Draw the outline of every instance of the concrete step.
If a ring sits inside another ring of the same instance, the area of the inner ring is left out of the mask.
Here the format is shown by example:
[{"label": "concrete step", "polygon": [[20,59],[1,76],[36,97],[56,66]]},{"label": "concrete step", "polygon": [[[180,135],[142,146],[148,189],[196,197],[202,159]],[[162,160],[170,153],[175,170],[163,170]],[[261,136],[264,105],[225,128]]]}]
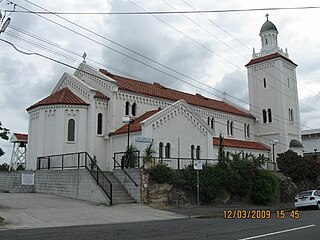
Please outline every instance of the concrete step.
[{"label": "concrete step", "polygon": [[113,204],[125,204],[134,203],[136,202],[127,191],[113,174],[112,172],[104,172],[104,174],[112,184],[112,198]]}]

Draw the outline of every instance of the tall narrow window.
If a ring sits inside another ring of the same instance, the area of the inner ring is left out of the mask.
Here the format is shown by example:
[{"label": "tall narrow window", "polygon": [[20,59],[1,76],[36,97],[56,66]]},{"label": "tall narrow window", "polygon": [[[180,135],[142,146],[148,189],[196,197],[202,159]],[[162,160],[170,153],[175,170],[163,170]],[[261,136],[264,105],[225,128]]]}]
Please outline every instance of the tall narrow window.
[{"label": "tall narrow window", "polygon": [[266,82],[266,78],[263,78],[263,83],[265,89],[267,84]]},{"label": "tall narrow window", "polygon": [[207,123],[210,127],[210,117],[208,117],[207,119]]},{"label": "tall narrow window", "polygon": [[290,78],[287,78],[288,83],[288,87],[290,87]]},{"label": "tall narrow window", "polygon": [[103,117],[102,113],[100,113],[98,114],[97,123],[97,134],[102,134],[102,129]]},{"label": "tall narrow window", "polygon": [[289,120],[290,123],[291,121],[291,109],[289,108],[288,112],[289,116],[288,114]]},{"label": "tall narrow window", "polygon": [[248,125],[244,124],[244,136],[247,137],[247,126]]},{"label": "tall narrow window", "polygon": [[214,121],[215,121],[213,117],[211,120],[211,129],[215,130],[214,129]]},{"label": "tall narrow window", "polygon": [[233,126],[233,121],[231,121],[230,124],[230,135],[233,136],[234,134],[233,129],[234,131]]},{"label": "tall narrow window", "polygon": [[167,143],[165,147],[165,156],[166,158],[170,158],[170,143]]},{"label": "tall narrow window", "polygon": [[250,125],[248,123],[247,128],[247,138],[250,138]]},{"label": "tall narrow window", "polygon": [[160,142],[159,145],[159,158],[162,158],[163,156],[163,142]]},{"label": "tall narrow window", "polygon": [[75,121],[74,119],[70,119],[68,122],[68,135],[67,140],[70,141],[75,141]]},{"label": "tall narrow window", "polygon": [[127,101],[125,105],[125,115],[129,115],[130,109],[130,103]]},{"label": "tall narrow window", "polygon": [[268,110],[268,122],[272,122],[272,112],[270,108]]},{"label": "tall narrow window", "polygon": [[200,149],[201,151],[199,144],[196,149],[196,159],[200,159]]},{"label": "tall narrow window", "polygon": [[194,159],[194,154],[195,146],[193,145],[191,145],[191,159]]},{"label": "tall narrow window", "polygon": [[227,135],[230,135],[230,123],[228,119],[227,124]]},{"label": "tall narrow window", "polygon": [[263,123],[267,123],[267,113],[265,109],[262,110],[263,118]]},{"label": "tall narrow window", "polygon": [[131,112],[132,116],[136,116],[136,110],[137,106],[136,103],[133,103],[132,106],[132,111]]}]

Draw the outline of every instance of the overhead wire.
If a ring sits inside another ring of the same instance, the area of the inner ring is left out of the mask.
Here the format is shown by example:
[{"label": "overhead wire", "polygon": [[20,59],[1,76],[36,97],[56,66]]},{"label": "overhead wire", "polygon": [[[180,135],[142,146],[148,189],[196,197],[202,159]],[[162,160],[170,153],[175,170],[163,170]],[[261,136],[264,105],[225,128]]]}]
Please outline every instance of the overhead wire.
[{"label": "overhead wire", "polygon": [[[198,88],[198,87],[197,86],[197,88]],[[211,92],[210,93],[211,95]]]}]

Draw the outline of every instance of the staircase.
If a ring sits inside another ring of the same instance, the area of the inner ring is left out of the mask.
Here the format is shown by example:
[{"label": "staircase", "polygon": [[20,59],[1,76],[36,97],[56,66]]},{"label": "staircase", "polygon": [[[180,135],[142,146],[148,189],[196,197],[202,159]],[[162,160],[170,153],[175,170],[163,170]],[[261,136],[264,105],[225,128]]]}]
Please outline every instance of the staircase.
[{"label": "staircase", "polygon": [[104,172],[104,174],[112,184],[112,203],[115,204],[125,204],[134,203],[136,202],[121,184],[113,174],[112,172]]}]

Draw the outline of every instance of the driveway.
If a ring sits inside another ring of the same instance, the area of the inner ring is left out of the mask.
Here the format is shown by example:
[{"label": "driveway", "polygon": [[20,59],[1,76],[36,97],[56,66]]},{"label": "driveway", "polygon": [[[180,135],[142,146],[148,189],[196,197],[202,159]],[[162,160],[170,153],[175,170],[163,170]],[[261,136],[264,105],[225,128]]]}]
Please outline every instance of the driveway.
[{"label": "driveway", "polygon": [[0,216],[5,219],[0,225],[0,230],[15,229],[71,226],[101,224],[135,222],[157,220],[164,220],[184,218],[188,216],[155,209],[139,204],[113,205],[113,206],[98,205],[88,202],[48,194],[30,193],[0,193]]}]

